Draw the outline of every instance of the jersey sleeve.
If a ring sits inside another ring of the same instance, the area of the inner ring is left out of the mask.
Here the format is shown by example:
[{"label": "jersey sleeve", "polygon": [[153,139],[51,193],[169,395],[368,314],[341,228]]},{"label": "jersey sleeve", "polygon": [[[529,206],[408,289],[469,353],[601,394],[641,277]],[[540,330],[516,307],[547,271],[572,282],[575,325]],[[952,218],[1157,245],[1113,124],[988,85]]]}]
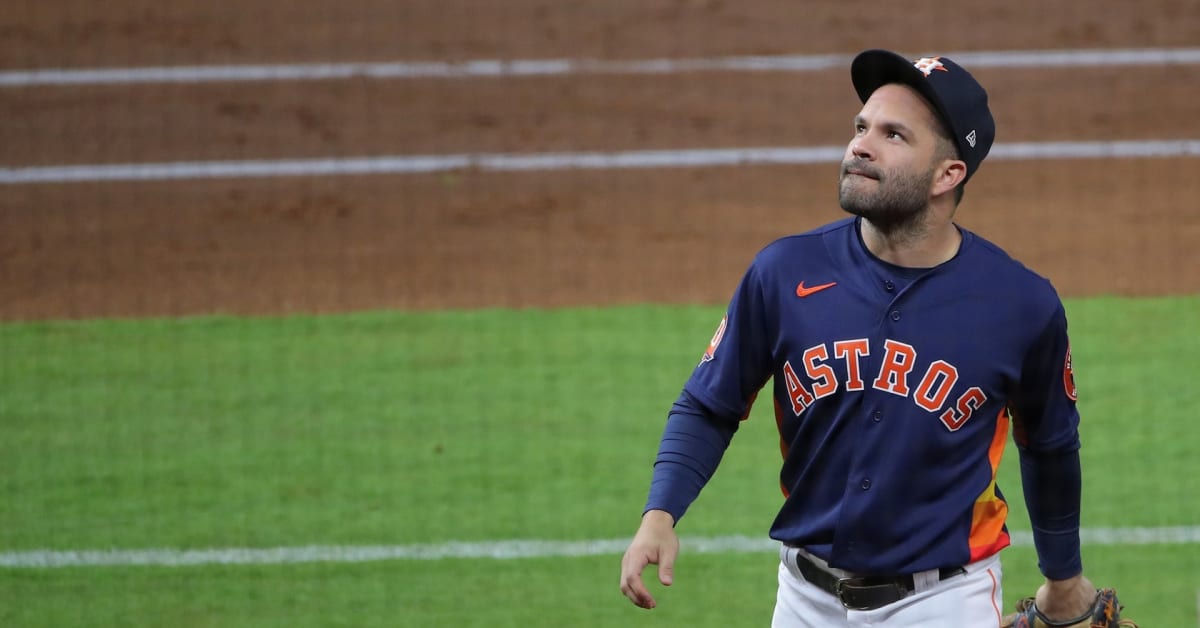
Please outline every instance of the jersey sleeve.
[{"label": "jersey sleeve", "polygon": [[1065,311],[1060,302],[1049,322],[1032,345],[1024,362],[1017,390],[1010,406],[1014,421],[1014,439],[1019,447],[1040,453],[1049,453],[1073,451],[1079,448],[1078,428],[1080,419],[1076,405],[1076,393]]},{"label": "jersey sleeve", "polygon": [[663,510],[671,514],[675,522],[679,521],[715,472],[738,426],[736,422],[714,421],[708,418],[687,393],[683,392],[672,408],[666,424],[655,463],[650,490],[644,512],[652,509]]},{"label": "jersey sleeve", "polygon": [[761,268],[757,258],[744,275],[702,358],[683,389],[701,403],[711,417],[727,420],[739,420],[747,416],[754,399],[771,374],[771,337]]},{"label": "jersey sleeve", "polygon": [[1078,433],[1079,417],[1076,407],[1076,393],[1065,313],[1060,302],[1049,323],[1033,345],[1023,366],[1020,390],[1013,403],[1014,437],[1019,447],[1022,483],[1040,569],[1048,579],[1065,579],[1082,572],[1079,530],[1082,487],[1078,449],[1080,445]]}]

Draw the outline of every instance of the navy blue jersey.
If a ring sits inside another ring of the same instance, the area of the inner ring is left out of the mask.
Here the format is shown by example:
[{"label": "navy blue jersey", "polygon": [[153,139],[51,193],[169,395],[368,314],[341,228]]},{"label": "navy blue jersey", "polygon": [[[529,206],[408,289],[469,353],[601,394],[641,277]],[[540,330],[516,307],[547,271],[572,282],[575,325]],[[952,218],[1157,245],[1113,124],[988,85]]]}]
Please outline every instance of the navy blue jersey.
[{"label": "navy blue jersey", "polygon": [[744,276],[712,341],[684,388],[713,417],[733,422],[747,416],[757,393],[770,379],[783,459],[780,480],[785,499],[771,529],[771,538],[805,547],[834,566],[862,573],[905,573],[970,562],[994,554],[1010,543],[1005,523],[1008,507],[994,479],[1012,424],[1018,444],[1035,453],[1070,452],[1078,448],[1078,421],[1064,307],[1051,284],[981,237],[961,228],[962,242],[956,257],[931,269],[907,269],[891,265],[871,255],[860,238],[857,218],[848,218],[807,233],[778,239],[758,253]]}]

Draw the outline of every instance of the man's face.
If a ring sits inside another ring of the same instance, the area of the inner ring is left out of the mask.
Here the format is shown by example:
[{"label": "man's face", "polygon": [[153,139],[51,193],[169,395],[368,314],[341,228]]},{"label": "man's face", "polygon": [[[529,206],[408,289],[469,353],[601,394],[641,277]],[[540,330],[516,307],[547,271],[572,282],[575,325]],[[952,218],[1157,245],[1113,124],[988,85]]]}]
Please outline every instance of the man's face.
[{"label": "man's face", "polygon": [[855,131],[844,155],[839,181],[839,201],[845,211],[865,218],[882,228],[910,223],[928,207],[934,177],[938,139],[935,114],[928,103],[914,89],[898,84],[888,84],[877,89],[864,104],[854,123]]}]

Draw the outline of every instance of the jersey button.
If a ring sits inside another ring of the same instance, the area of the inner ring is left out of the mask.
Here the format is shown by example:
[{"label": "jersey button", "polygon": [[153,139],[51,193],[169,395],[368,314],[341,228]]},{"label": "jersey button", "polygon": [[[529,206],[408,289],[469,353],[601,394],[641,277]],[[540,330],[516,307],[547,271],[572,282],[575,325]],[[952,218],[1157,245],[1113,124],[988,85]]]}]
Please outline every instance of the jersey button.
[{"label": "jersey button", "polygon": [[895,286],[893,282],[889,281],[885,281],[884,284],[885,289],[890,292],[894,290]]},{"label": "jersey button", "polygon": [[901,314],[899,310],[895,310],[890,313],[890,317],[893,321],[897,321],[901,320]]},{"label": "jersey button", "polygon": [[877,410],[873,413],[872,417],[874,422],[880,422],[882,418],[882,412]]},{"label": "jersey button", "polygon": [[864,478],[861,483],[861,487],[864,491],[869,489],[871,485],[871,481],[870,478]]}]

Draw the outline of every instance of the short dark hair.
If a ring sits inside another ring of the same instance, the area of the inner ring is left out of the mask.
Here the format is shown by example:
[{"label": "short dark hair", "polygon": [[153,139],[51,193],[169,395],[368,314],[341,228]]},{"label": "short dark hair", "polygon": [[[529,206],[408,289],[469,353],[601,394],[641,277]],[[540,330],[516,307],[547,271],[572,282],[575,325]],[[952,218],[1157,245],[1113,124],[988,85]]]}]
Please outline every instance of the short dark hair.
[{"label": "short dark hair", "polygon": [[[942,124],[936,124],[935,127],[937,131],[937,144],[935,150],[935,159],[940,160],[952,159],[955,160],[962,160],[957,147],[949,134]],[[957,184],[954,189],[954,201],[956,206],[961,202],[965,189],[965,179]]]}]

